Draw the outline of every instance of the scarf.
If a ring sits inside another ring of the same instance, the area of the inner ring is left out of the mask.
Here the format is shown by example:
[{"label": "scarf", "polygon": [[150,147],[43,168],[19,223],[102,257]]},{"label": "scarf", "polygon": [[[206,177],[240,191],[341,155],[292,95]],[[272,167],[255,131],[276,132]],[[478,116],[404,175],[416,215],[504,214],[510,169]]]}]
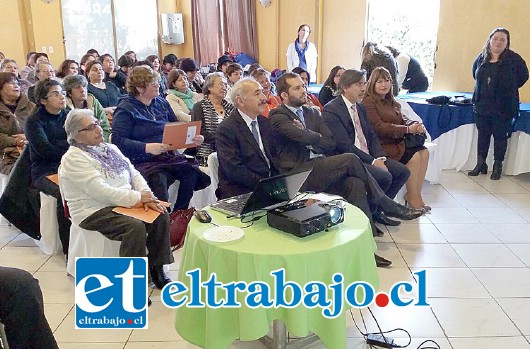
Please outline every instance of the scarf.
[{"label": "scarf", "polygon": [[121,173],[126,170],[128,171],[131,185],[132,187],[132,173],[129,165],[125,159],[116,150],[104,143],[101,143],[96,146],[90,146],[79,143],[73,140],[71,145],[76,147],[90,154],[90,156],[98,161],[101,166],[101,171],[105,177],[114,179],[120,177]]},{"label": "scarf", "polygon": [[309,40],[306,40],[306,45],[304,49],[302,49],[298,40],[298,38],[297,38],[294,43],[295,43],[295,49],[298,55],[299,59],[299,67],[303,68],[303,69],[307,70],[307,64],[305,56],[305,54],[308,48],[310,43]]},{"label": "scarf", "polygon": [[194,103],[193,98],[194,95],[192,90],[188,87],[185,93],[183,93],[175,89],[171,89],[167,92],[169,92],[183,100],[183,101],[186,105],[189,111],[191,111],[193,107]]}]

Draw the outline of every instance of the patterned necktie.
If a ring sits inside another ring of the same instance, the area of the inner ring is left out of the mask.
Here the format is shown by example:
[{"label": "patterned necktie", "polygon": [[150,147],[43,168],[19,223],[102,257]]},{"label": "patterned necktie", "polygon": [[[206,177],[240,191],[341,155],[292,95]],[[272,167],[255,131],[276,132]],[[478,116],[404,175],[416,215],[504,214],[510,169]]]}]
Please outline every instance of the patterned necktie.
[{"label": "patterned necktie", "polygon": [[358,139],[360,144],[360,149],[364,152],[368,154],[369,154],[369,152],[366,140],[360,121],[355,105],[351,106],[353,118],[355,130]]},{"label": "patterned necktie", "polygon": [[259,146],[259,134],[256,126],[257,124],[257,120],[256,122],[255,120],[251,122],[251,129],[253,136]]},{"label": "patterned necktie", "polygon": [[302,123],[305,129],[306,128],[307,128],[305,121],[305,118],[304,118],[302,109],[298,109],[296,112],[297,117],[298,116]]}]

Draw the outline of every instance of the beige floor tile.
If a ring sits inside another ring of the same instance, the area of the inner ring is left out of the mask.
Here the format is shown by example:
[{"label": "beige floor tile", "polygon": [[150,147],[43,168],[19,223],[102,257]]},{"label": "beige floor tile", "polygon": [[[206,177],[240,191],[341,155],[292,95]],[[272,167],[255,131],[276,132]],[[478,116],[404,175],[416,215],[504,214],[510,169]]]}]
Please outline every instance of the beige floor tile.
[{"label": "beige floor tile", "polygon": [[391,267],[406,267],[406,264],[400,252],[394,243],[381,243],[377,243],[378,248],[375,253],[380,256],[392,261]]},{"label": "beige floor tile", "polygon": [[[394,267],[390,268],[377,268],[378,276],[379,274],[380,284],[377,292],[390,292],[391,287],[395,285],[397,282],[401,282],[406,281],[416,284],[413,276],[408,268],[404,267]],[[400,297],[406,298],[415,297],[417,294],[417,289],[415,288],[411,293],[407,293],[400,289]]]},{"label": "beige floor tile", "polygon": [[519,330],[514,326],[512,322],[493,299],[467,299],[445,298],[432,298],[429,301],[434,312],[446,335],[450,337],[462,337],[499,336],[515,336],[520,335]]},{"label": "beige floor tile", "polygon": [[130,341],[179,341],[184,340],[178,334],[174,327],[175,319],[175,310],[166,307],[160,302],[154,301],[148,311],[149,320],[148,325],[148,329],[137,330],[133,330],[132,334],[130,337]]},{"label": "beige floor tile", "polygon": [[530,193],[514,193],[512,194],[496,194],[496,197],[506,204],[506,206],[514,208],[515,207],[525,207],[529,208],[530,206]]},{"label": "beige floor tile", "polygon": [[530,345],[526,339],[521,336],[515,337],[493,337],[471,338],[448,338],[453,348],[454,349],[480,349],[489,348],[524,349],[530,349]]},{"label": "beige floor tile", "polygon": [[66,267],[65,256],[62,254],[58,255],[54,255],[50,256],[50,257],[39,270],[40,271],[51,271],[60,272],[58,271],[64,272]]},{"label": "beige floor tile", "polygon": [[416,225],[410,225],[394,227],[388,227],[394,241],[399,244],[409,244],[432,243],[441,243],[439,244],[447,243],[447,241],[440,233],[434,225],[430,224],[418,224]]},{"label": "beige floor tile", "polygon": [[408,266],[417,268],[424,267],[466,267],[462,260],[449,244],[398,244],[398,247],[404,258]]},{"label": "beige floor tile", "polygon": [[508,206],[505,203],[493,195],[489,193],[456,193],[452,195],[462,206],[469,208],[504,208]]},{"label": "beige floor tile", "polygon": [[6,225],[0,225],[0,249],[6,245],[14,239],[20,234],[21,234],[19,230],[13,227],[10,227]]},{"label": "beige floor tile", "polygon": [[426,280],[427,298],[491,298],[491,296],[480,282],[468,268],[434,268],[418,269],[414,268],[413,271],[416,272],[422,270],[426,271]]},{"label": "beige floor tile", "polygon": [[65,271],[53,272],[38,271],[34,275],[39,281],[40,286],[43,292],[44,300],[45,303],[59,303],[74,304],[75,300],[74,294],[75,286],[75,280],[71,277],[67,275]]},{"label": "beige floor tile", "polygon": [[528,266],[530,267],[530,243],[526,243],[528,244],[507,244],[506,246],[517,256]]},{"label": "beige floor tile", "polygon": [[125,346],[125,342],[123,343],[99,343],[94,342],[90,343],[58,343],[60,349],[123,349]]},{"label": "beige floor tile", "polygon": [[19,235],[9,242],[7,246],[14,247],[37,247],[36,240],[23,233],[19,234]]},{"label": "beige floor tile", "polygon": [[474,223],[475,224],[465,224],[437,223],[436,227],[448,242],[452,244],[457,243],[500,243],[499,239],[488,229],[486,225]]},{"label": "beige floor tile", "polygon": [[134,342],[128,341],[124,349],[190,349],[201,348],[192,344],[184,341],[160,342]]},{"label": "beige floor tile", "polygon": [[528,222],[530,222],[530,208],[526,207],[516,207],[512,209],[516,212]]},{"label": "beige floor tile", "polygon": [[502,297],[530,297],[530,269],[526,268],[471,268],[472,271],[493,297],[497,298]]},{"label": "beige floor tile", "polygon": [[436,224],[439,223],[479,223],[476,217],[473,216],[467,209],[463,208],[437,208],[436,210],[432,210],[428,217],[431,222]]},{"label": "beige floor tile", "polygon": [[525,265],[518,257],[503,244],[453,244],[452,246],[468,267],[524,267]]},{"label": "beige floor tile", "polygon": [[518,224],[526,223],[526,220],[520,215],[510,208],[468,208],[471,214],[477,218],[481,223],[502,223],[507,224],[520,223]]},{"label": "beige floor tile", "polygon": [[8,245],[4,247],[0,250],[0,266],[20,268],[32,273],[39,269],[44,263],[48,260],[49,256],[42,253],[38,247],[12,247]]},{"label": "beige floor tile", "polygon": [[503,243],[530,243],[530,223],[526,223],[522,224],[484,224],[497,238],[497,239]]},{"label": "beige floor tile", "polygon": [[54,333],[57,342],[66,343],[124,343],[128,340],[132,330],[126,329],[108,329],[102,330],[80,329],[75,329],[75,309],[72,309],[65,319]]},{"label": "beige floor tile", "polygon": [[45,303],[44,306],[45,315],[52,331],[55,331],[66,317],[73,307],[73,303],[69,304],[49,303]]},{"label": "beige floor tile", "polygon": [[497,301],[501,307],[524,335],[530,335],[530,298],[498,298]]},{"label": "beige floor tile", "polygon": [[501,180],[495,181],[490,180],[489,176],[478,176],[477,179],[477,183],[481,185],[485,189],[489,192],[495,194],[520,193],[526,191],[524,187],[504,176],[501,177]]}]

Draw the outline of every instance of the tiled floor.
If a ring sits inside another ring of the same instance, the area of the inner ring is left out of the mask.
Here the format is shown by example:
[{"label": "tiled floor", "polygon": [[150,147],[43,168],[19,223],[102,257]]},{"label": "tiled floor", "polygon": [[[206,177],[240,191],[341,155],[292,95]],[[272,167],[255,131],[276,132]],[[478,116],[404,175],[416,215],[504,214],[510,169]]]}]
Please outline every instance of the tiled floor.
[{"label": "tiled floor", "polygon": [[[378,238],[379,254],[394,261],[392,268],[378,269],[381,281],[381,290],[388,290],[396,281],[414,281],[412,273],[423,269],[427,270],[427,291],[430,307],[399,307],[371,308],[382,330],[405,328],[413,338],[409,348],[415,348],[426,339],[433,339],[443,348],[466,349],[493,348],[530,349],[530,174],[513,177],[504,177],[499,181],[492,181],[486,176],[471,178],[462,173],[445,171],[440,185],[424,185],[425,201],[433,207],[432,213],[410,222],[404,222],[399,228],[391,227],[383,238]],[[155,303],[149,310],[149,330],[122,330],[92,331],[75,330],[73,324],[74,280],[66,275],[63,259],[59,256],[45,256],[30,238],[3,224],[0,228],[0,265],[20,267],[33,273],[39,279],[44,294],[46,314],[61,348],[143,349],[148,348],[196,348],[179,337],[173,326],[173,311],[163,307],[156,290],[151,296]],[[367,348],[351,318],[347,321],[348,331],[348,348]],[[368,331],[375,331],[377,327],[367,310],[362,310]],[[258,342],[234,343],[233,348],[265,348]],[[398,332],[391,334],[401,346],[408,342],[404,332]],[[178,262],[171,266],[171,276],[176,277]],[[362,324],[359,311],[353,311],[356,322]],[[316,343],[308,348],[322,348],[322,344]]]}]

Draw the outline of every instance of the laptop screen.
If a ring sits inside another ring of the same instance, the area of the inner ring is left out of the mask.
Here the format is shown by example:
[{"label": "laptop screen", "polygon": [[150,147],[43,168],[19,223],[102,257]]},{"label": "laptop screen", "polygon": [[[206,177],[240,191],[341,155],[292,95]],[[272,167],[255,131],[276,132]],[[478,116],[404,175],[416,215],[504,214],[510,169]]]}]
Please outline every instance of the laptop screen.
[{"label": "laptop screen", "polygon": [[249,212],[265,209],[270,209],[285,204],[296,196],[307,178],[312,169],[301,171],[288,173],[272,177],[262,179],[257,185],[242,210],[240,214],[245,214]]}]

